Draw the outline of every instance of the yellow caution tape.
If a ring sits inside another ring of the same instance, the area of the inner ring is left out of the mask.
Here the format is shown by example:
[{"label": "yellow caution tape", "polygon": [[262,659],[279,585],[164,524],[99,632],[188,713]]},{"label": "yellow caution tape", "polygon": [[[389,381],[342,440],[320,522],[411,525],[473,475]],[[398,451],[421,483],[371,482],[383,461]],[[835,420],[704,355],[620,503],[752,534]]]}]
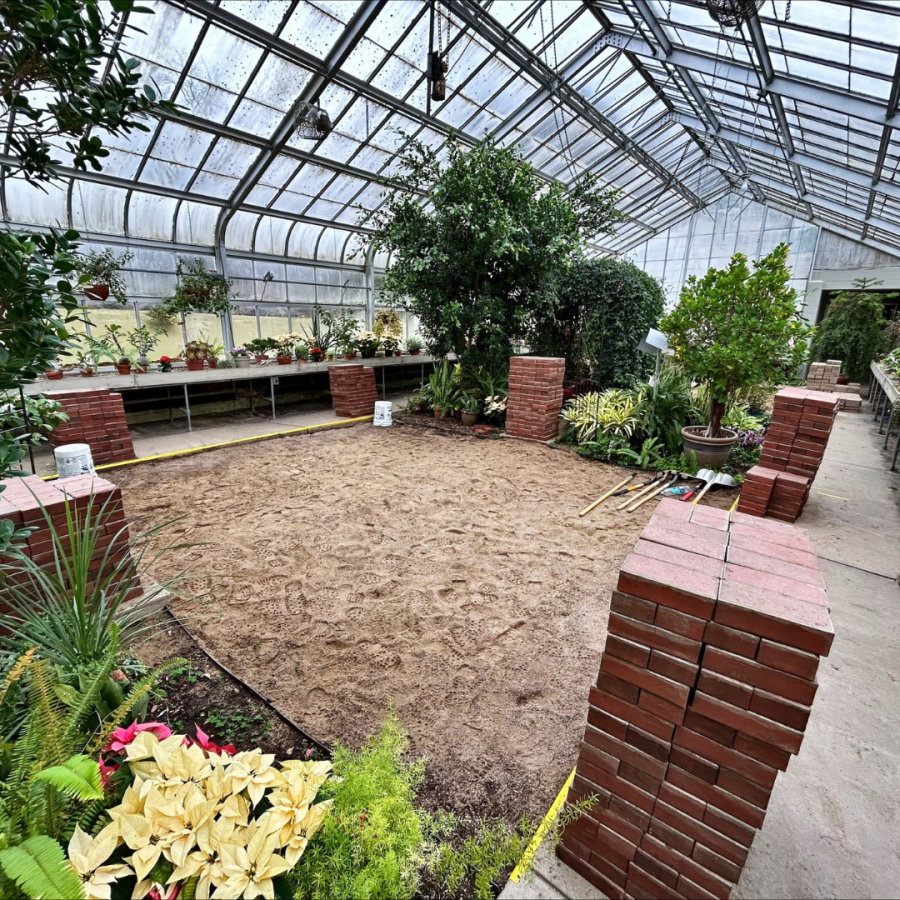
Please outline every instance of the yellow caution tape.
[{"label": "yellow caution tape", "polygon": [[739,503],[740,497],[739,495],[735,500],[731,507],[729,511],[732,512],[736,510]]},{"label": "yellow caution tape", "polygon": [[517,883],[523,874],[528,870],[543,840],[556,818],[577,772],[573,769],[528,846],[522,858],[510,875],[510,880]]},{"label": "yellow caution tape", "polygon": [[[374,419],[373,415],[346,419],[258,435],[217,443],[134,459],[99,465],[94,468],[100,471],[146,462],[176,457],[245,443],[340,426],[368,421]],[[42,476],[42,480],[47,481],[57,479],[57,474]]]},{"label": "yellow caution tape", "polygon": [[851,498],[848,498],[820,491],[817,491],[820,495],[835,499],[837,499],[849,502]]}]

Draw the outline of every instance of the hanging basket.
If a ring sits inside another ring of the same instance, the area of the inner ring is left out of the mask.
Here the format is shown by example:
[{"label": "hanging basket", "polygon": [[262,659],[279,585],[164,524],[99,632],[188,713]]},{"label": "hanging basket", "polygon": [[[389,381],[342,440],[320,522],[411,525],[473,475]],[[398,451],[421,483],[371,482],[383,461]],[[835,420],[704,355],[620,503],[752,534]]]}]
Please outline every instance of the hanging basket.
[{"label": "hanging basket", "polygon": [[329,115],[316,104],[302,103],[298,108],[295,129],[295,134],[298,138],[318,141],[328,136],[332,129],[332,125]]},{"label": "hanging basket", "polygon": [[706,0],[707,9],[712,19],[724,27],[737,28],[756,14],[763,4],[764,0]]}]

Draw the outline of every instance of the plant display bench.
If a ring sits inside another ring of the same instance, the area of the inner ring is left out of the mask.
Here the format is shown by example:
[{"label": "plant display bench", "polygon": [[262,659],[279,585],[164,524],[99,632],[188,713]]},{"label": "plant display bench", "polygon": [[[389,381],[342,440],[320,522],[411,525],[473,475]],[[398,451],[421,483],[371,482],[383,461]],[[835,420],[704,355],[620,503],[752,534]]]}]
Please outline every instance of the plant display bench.
[{"label": "plant display bench", "polygon": [[900,452],[900,421],[898,421],[898,403],[900,403],[900,386],[875,362],[871,362],[870,369],[873,377],[870,395],[869,399],[873,409],[873,416],[876,420],[880,419],[879,434],[885,434],[883,448],[887,450],[892,431],[896,428],[897,432],[897,437],[892,456],[890,470],[896,472],[898,456]]}]

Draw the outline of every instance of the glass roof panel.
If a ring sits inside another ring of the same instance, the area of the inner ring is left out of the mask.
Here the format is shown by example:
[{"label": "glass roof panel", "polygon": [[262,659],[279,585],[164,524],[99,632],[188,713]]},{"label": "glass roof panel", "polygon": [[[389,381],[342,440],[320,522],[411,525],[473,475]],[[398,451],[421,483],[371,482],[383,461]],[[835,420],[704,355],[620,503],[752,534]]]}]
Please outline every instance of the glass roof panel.
[{"label": "glass roof panel", "polygon": [[191,202],[182,202],[177,213],[175,238],[178,242],[213,246],[216,221],[220,210],[219,207]]},{"label": "glass roof panel", "polygon": [[131,236],[172,241],[175,215],[178,202],[175,198],[164,197],[137,191],[132,191],[128,207],[128,232]]}]

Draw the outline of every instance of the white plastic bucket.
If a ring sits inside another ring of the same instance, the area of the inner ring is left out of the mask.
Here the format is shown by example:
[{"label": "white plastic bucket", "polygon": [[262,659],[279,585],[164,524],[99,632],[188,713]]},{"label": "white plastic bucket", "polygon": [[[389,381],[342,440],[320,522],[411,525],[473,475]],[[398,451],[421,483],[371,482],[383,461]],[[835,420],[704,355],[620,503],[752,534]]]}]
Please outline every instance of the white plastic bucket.
[{"label": "white plastic bucket", "polygon": [[96,475],[91,452],[89,445],[79,443],[66,445],[55,448],[54,453],[58,475],[62,478],[85,474]]},{"label": "white plastic bucket", "polygon": [[380,427],[390,427],[392,424],[392,401],[376,401],[375,406],[373,424]]}]

